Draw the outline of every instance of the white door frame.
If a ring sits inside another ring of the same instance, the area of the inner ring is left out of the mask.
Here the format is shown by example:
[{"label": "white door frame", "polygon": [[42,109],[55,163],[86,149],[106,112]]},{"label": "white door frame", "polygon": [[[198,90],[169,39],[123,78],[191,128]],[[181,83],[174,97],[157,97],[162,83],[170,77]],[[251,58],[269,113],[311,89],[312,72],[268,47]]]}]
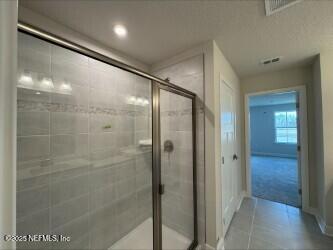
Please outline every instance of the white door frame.
[{"label": "white door frame", "polygon": [[278,89],[267,91],[257,92],[245,94],[245,101],[244,99],[245,111],[244,113],[245,117],[245,146],[246,180],[247,183],[246,188],[247,194],[250,198],[252,196],[251,177],[251,163],[250,158],[251,154],[250,135],[249,110],[249,98],[253,96],[283,92],[294,91],[298,92],[299,96],[299,110],[300,132],[299,130],[300,138],[300,142],[301,150],[299,159],[301,168],[301,175],[302,197],[302,210],[306,211],[310,211],[309,204],[309,181],[308,158],[308,142],[307,119],[307,110],[306,87],[303,85],[287,88]]}]

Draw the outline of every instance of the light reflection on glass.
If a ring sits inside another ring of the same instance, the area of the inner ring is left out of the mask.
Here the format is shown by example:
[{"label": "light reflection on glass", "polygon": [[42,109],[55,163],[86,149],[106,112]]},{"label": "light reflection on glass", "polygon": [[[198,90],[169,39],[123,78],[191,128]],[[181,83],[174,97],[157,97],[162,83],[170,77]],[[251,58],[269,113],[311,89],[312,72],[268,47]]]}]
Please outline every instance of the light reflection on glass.
[{"label": "light reflection on glass", "polygon": [[41,80],[40,85],[40,87],[44,89],[53,89],[54,87],[52,79],[47,77],[45,77]]},{"label": "light reflection on glass", "polygon": [[26,71],[24,71],[22,75],[21,75],[19,79],[19,83],[23,85],[24,86],[28,87],[32,87],[34,83],[30,72]]}]

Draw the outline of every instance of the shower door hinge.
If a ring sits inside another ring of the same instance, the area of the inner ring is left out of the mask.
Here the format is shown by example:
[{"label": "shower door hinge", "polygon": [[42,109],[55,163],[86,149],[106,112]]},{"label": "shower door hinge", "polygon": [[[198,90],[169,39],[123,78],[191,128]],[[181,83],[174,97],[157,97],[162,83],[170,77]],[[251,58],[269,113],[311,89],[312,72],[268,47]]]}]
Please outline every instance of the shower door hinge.
[{"label": "shower door hinge", "polygon": [[165,185],[163,184],[159,184],[159,194],[162,195],[164,194],[165,190]]},{"label": "shower door hinge", "polygon": [[299,144],[297,147],[297,151],[301,151],[301,146]]},{"label": "shower door hinge", "polygon": [[298,189],[299,196],[300,195],[302,195],[302,189]]}]

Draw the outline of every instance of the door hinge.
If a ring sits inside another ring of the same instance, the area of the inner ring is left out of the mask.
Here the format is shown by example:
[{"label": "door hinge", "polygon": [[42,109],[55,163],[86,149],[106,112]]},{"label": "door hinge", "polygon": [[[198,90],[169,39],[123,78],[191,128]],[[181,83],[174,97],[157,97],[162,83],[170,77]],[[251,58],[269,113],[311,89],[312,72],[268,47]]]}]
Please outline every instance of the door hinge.
[{"label": "door hinge", "polygon": [[302,189],[298,189],[299,196],[300,195],[302,195]]},{"label": "door hinge", "polygon": [[299,144],[297,147],[297,151],[301,151],[301,146]]},{"label": "door hinge", "polygon": [[222,164],[224,164],[224,157],[222,157]]}]

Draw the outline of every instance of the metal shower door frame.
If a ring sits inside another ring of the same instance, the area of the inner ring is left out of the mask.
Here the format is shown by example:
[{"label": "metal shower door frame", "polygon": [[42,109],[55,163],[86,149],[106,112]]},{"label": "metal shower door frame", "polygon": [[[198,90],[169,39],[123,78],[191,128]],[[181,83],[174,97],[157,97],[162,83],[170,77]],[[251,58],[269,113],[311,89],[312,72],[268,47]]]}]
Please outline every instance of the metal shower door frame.
[{"label": "metal shower door frame", "polygon": [[153,148],[152,153],[153,165],[152,178],[153,220],[153,250],[162,250],[162,220],[161,197],[160,187],[161,183],[161,168],[160,121],[160,89],[162,89],[187,98],[190,98],[192,102],[192,126],[193,158],[193,201],[194,223],[194,238],[188,249],[195,249],[198,244],[197,206],[197,185],[196,162],[197,155],[196,152],[196,94],[169,82],[126,64],[85,47],[26,23],[18,21],[18,31],[35,37],[50,43],[64,48],[97,60],[107,64],[145,78],[151,81],[152,91],[152,136]]},{"label": "metal shower door frame", "polygon": [[152,119],[153,123],[152,125],[153,131],[152,135],[153,149],[152,155],[153,163],[153,228],[154,240],[153,242],[154,250],[162,250],[162,204],[161,200],[163,194],[161,191],[161,185],[164,185],[161,181],[161,126],[160,103],[160,90],[164,90],[171,93],[182,96],[191,100],[192,104],[192,134],[193,166],[193,226],[194,224],[193,232],[194,238],[188,249],[191,250],[195,249],[198,244],[197,203],[197,184],[196,161],[197,156],[196,153],[196,96],[191,95],[168,86],[162,85],[157,82],[152,82],[152,94],[153,98],[152,107]]}]

